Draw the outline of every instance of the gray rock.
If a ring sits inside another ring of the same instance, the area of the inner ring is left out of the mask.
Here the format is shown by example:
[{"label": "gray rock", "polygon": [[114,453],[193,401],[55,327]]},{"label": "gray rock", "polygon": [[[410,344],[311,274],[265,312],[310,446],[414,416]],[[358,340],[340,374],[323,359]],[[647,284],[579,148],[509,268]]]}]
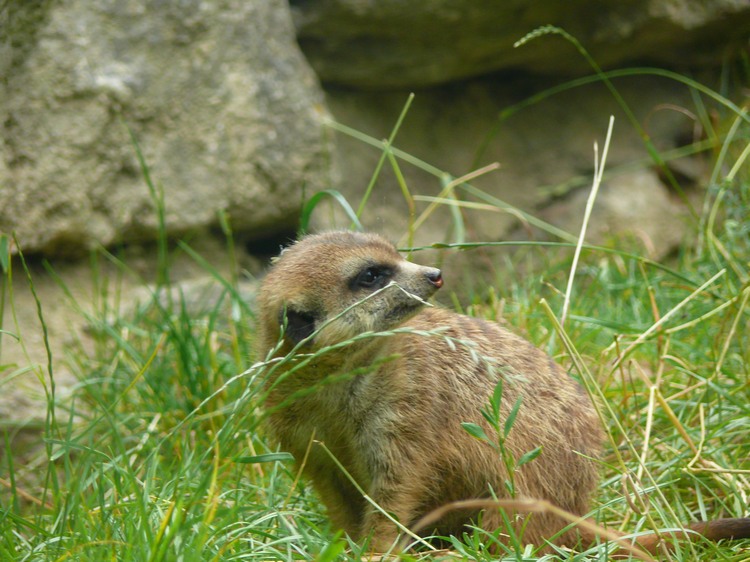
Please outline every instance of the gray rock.
[{"label": "gray rock", "polygon": [[[689,216],[684,205],[670,195],[667,189],[654,172],[649,170],[639,170],[615,176],[603,182],[597,195],[584,240],[589,244],[602,244],[614,238],[632,237],[641,254],[652,259],[662,259],[677,247],[685,239]],[[570,197],[547,208],[540,216],[551,223],[577,235],[580,231],[590,190],[579,190]],[[627,247],[626,243],[621,241],[619,247]]]},{"label": "gray rock", "polygon": [[635,0],[627,2],[597,2],[590,0],[555,2],[448,0],[318,0],[293,0],[291,4],[301,46],[323,82],[375,89],[414,88],[443,83],[505,69],[514,69],[559,75],[592,71],[585,59],[559,37],[538,39],[520,48],[513,48],[514,43],[536,28],[551,24],[561,27],[576,37],[603,67],[638,61],[672,66],[686,62],[717,64],[726,54],[728,44],[733,42],[744,48],[750,23],[750,4],[744,0]]},{"label": "gray rock", "polygon": [[4,40],[0,41],[0,69],[6,70],[0,102],[0,231],[15,231],[24,250],[52,254],[77,253],[94,245],[153,238],[158,225],[153,199],[145,182],[128,129],[138,141],[157,189],[163,189],[168,233],[175,235],[216,223],[218,210],[226,210],[236,230],[250,233],[271,232],[294,225],[305,194],[327,186],[329,170],[326,135],[321,123],[325,113],[318,84],[295,43],[288,8],[281,0],[245,2],[240,0],[165,2],[106,0],[94,3],[76,0],[63,4],[11,2]]}]

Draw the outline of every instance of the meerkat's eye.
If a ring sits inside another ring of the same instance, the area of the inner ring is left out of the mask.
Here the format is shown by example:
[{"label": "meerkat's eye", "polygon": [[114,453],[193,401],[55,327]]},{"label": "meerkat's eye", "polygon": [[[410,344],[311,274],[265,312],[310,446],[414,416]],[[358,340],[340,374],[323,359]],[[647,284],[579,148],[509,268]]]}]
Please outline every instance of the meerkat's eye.
[{"label": "meerkat's eye", "polygon": [[388,268],[383,266],[368,266],[363,269],[355,276],[350,284],[352,289],[358,288],[377,289],[384,287],[392,275],[392,271]]}]

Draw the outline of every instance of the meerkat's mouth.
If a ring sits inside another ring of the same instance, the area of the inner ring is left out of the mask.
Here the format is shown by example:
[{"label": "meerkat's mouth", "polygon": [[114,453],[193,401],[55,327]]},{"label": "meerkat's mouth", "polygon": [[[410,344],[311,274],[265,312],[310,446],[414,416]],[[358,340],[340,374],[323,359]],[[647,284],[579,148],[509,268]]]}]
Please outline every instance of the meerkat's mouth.
[{"label": "meerkat's mouth", "polygon": [[392,322],[396,322],[404,320],[418,312],[422,305],[417,301],[406,303],[396,306],[389,311],[386,316],[387,319]]}]

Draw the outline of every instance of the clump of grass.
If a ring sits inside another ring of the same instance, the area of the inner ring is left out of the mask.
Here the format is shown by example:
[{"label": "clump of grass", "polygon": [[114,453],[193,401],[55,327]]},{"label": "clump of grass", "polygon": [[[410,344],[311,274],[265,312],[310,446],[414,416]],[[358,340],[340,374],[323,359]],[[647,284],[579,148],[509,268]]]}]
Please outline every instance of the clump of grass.
[{"label": "clump of grass", "polygon": [[[263,430],[262,358],[253,356],[253,316],[237,288],[238,277],[222,278],[184,243],[179,248],[195,257],[224,290],[213,308],[196,314],[171,286],[162,193],[155,187],[141,158],[161,223],[159,279],[152,300],[125,314],[106,306],[120,298],[103,278],[95,296],[100,305],[87,317],[94,346],[71,349],[69,364],[80,380],[72,400],[52,401],[44,430],[45,447],[31,467],[46,474],[40,485],[26,488],[28,467],[17,465],[11,450],[4,457],[0,519],[0,560],[358,560],[368,551],[331,530],[314,494],[301,482],[287,456],[274,450]],[[716,170],[696,225],[696,238],[672,263],[660,264],[614,247],[583,246],[568,300],[565,295],[572,264],[567,251],[577,240],[479,191],[469,183],[479,172],[458,179],[393,147],[403,114],[386,143],[340,126],[335,127],[383,149],[382,166],[416,165],[436,176],[441,193],[418,215],[415,196],[398,174],[411,221],[403,241],[410,246],[413,234],[438,205],[450,205],[454,223],[451,237],[434,246],[447,252],[492,244],[466,243],[461,210],[469,207],[514,213],[528,223],[542,228],[562,242],[527,244],[527,252],[543,255],[547,268],[520,278],[504,276],[499,266],[497,286],[467,308],[469,313],[509,323],[539,345],[547,348],[597,395],[610,440],[602,464],[602,482],[592,516],[597,522],[632,533],[674,527],[683,521],[745,515],[750,489],[750,393],[749,272],[750,252],[748,148],[735,149],[737,139],[748,139],[748,113],[736,107],[729,134],[718,137]],[[682,544],[670,557],[675,560],[709,559],[746,560],[749,545]],[[520,542],[501,556],[510,560],[559,559],[606,560],[613,547],[601,543],[579,554],[542,555]],[[451,539],[454,551],[445,558],[497,559],[486,547],[495,540],[480,530],[468,530],[465,536]],[[0,308],[5,305],[8,239],[0,236]],[[326,194],[342,203],[354,225],[365,210],[370,188],[356,211],[336,192]],[[102,251],[93,258],[94,272],[103,258],[126,270],[127,265]],[[311,215],[320,196],[305,209],[303,222]],[[233,252],[231,233],[224,220],[229,252]],[[569,310],[565,324],[556,321],[565,307]],[[54,366],[50,363],[47,374],[54,389]],[[423,556],[405,553],[404,561]]]}]

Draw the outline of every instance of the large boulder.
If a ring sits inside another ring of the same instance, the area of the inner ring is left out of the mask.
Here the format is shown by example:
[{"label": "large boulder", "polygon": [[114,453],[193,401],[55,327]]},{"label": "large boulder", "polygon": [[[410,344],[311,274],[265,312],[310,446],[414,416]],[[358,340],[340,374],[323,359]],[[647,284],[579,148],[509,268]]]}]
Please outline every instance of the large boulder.
[{"label": "large boulder", "polygon": [[287,5],[282,0],[149,2],[145,0],[73,0],[62,3],[11,2],[0,48],[0,69],[4,77],[0,99],[0,231],[15,231],[23,250],[48,254],[79,253],[90,246],[151,239],[158,225],[153,196],[148,189],[129,131],[140,147],[157,191],[163,188],[168,232],[175,235],[216,223],[219,210],[227,211],[236,230],[267,233],[294,225],[305,194],[323,187],[328,180],[327,142],[321,120],[325,116],[319,84],[298,49]]},{"label": "large boulder", "polygon": [[375,3],[356,0],[291,0],[300,43],[315,70],[324,82],[373,89],[415,88],[448,82],[506,69],[518,69],[558,75],[591,71],[586,60],[559,38],[548,38],[514,49],[514,43],[537,27],[550,24],[558,26],[575,36],[603,66],[638,61],[660,64],[716,64],[727,53],[727,45],[733,42],[745,46],[750,25],[750,3],[742,0],[634,0],[626,2],[596,2],[589,0],[554,2],[450,0],[381,0]]}]

